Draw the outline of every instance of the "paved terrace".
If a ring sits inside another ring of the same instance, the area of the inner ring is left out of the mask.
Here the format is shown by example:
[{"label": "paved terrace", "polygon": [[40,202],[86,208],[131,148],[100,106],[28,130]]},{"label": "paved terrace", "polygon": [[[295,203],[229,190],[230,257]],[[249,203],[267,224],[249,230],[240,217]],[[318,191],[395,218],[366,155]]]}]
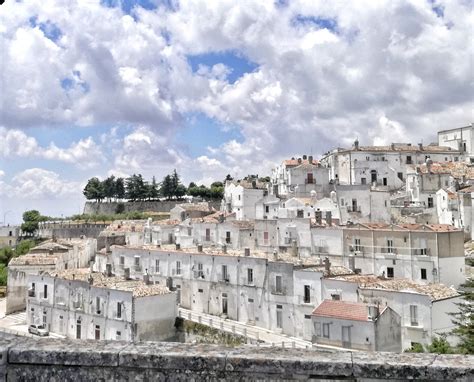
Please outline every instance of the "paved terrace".
[{"label": "paved terrace", "polygon": [[139,343],[133,344],[121,342],[63,340],[21,338],[5,334],[0,340],[0,379],[10,381],[149,381],[157,380],[178,381],[198,380],[215,381],[291,380],[334,381],[374,381],[397,380],[438,381],[472,381],[474,377],[474,357],[461,355],[371,353],[361,352],[354,353],[296,349],[268,348],[249,346],[230,348],[214,345],[166,343]]}]

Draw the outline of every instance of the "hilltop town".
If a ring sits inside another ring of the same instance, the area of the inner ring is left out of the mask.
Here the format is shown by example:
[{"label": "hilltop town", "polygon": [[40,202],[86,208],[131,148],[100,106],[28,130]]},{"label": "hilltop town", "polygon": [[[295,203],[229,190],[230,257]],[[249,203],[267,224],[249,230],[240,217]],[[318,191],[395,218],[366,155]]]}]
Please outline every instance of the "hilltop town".
[{"label": "hilltop town", "polygon": [[[364,146],[356,139],[351,147],[332,149],[319,158],[308,155],[293,156],[275,164],[268,179],[251,176],[241,180],[228,179],[225,183],[221,202],[184,200],[163,202],[170,210],[166,219],[116,220],[112,222],[48,221],[40,223],[34,235],[45,240],[25,254],[9,260],[6,299],[3,303],[6,316],[0,320],[0,329],[26,335],[28,331],[47,336],[94,340],[155,341],[176,340],[176,322],[191,321],[240,338],[244,342],[308,348],[401,352],[427,348],[440,338],[454,348],[463,342],[456,334],[454,320],[463,302],[463,285],[471,278],[473,227],[472,199],[474,195],[474,128],[472,124],[464,127],[438,131],[438,142],[429,144],[393,143],[387,146]],[[0,243],[14,247],[23,235],[19,227],[0,227]]]}]

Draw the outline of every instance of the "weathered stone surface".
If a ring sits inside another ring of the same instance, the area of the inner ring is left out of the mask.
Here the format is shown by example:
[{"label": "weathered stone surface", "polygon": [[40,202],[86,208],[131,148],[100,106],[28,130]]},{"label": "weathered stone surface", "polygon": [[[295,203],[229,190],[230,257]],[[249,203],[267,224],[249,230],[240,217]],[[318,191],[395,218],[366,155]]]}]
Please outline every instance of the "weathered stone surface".
[{"label": "weathered stone surface", "polygon": [[474,357],[463,355],[436,355],[434,360],[427,368],[427,377],[428,379],[444,381],[450,380],[467,381],[474,381]]},{"label": "weathered stone surface", "polygon": [[272,348],[259,348],[251,346],[227,350],[226,370],[236,372],[252,375],[252,373],[281,374],[289,376],[295,375],[322,376],[330,375],[332,376],[344,377],[352,375],[352,366],[351,353],[347,352],[328,352],[312,350]]},{"label": "weathered stone surface", "polygon": [[119,357],[119,365],[125,367],[129,367],[150,368],[164,370],[173,369],[182,370],[202,370],[223,371],[225,367],[225,348],[217,345],[199,344],[193,345],[177,343],[154,343],[150,342],[130,345],[121,351]]},{"label": "weathered stone surface", "polygon": [[101,341],[78,341],[70,340],[42,339],[40,340],[26,340],[10,346],[9,351],[9,364],[68,365],[87,365],[94,366],[98,365],[109,366],[118,366],[118,352],[128,345],[123,342]]}]

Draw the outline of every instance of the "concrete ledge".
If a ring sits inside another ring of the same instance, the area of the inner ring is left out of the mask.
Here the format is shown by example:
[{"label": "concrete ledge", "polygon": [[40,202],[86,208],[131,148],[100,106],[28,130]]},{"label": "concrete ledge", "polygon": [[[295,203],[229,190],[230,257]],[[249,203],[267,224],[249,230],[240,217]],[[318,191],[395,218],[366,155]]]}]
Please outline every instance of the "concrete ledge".
[{"label": "concrete ledge", "polygon": [[104,381],[159,380],[164,379],[172,381],[199,380],[231,380],[250,381],[258,379],[287,380],[378,381],[391,380],[474,381],[474,356],[454,355],[332,352],[328,351],[244,346],[232,349],[216,345],[169,343],[146,343],[130,344],[125,342],[83,341],[10,337],[0,339],[0,380],[15,381]]}]

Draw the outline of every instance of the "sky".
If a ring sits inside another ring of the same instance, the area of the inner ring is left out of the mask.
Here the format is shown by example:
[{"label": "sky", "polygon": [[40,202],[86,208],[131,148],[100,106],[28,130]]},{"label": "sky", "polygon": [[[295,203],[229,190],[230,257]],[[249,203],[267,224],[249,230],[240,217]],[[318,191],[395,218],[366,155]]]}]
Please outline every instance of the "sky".
[{"label": "sky", "polygon": [[34,208],[50,216],[68,216],[82,211],[84,200],[81,192],[89,177],[126,176],[140,172],[147,180],[154,176],[159,180],[176,168],[186,186],[191,180],[201,185],[224,179],[227,173],[237,178],[252,174],[266,175],[283,159],[300,154],[319,156],[332,148],[350,146],[357,137],[362,144],[385,144],[393,142],[434,143],[437,131],[471,124],[473,117],[473,16],[471,0],[378,0],[339,1],[299,0],[218,1],[196,0],[80,0],[6,0],[0,10],[0,221],[19,222],[23,211]]}]

